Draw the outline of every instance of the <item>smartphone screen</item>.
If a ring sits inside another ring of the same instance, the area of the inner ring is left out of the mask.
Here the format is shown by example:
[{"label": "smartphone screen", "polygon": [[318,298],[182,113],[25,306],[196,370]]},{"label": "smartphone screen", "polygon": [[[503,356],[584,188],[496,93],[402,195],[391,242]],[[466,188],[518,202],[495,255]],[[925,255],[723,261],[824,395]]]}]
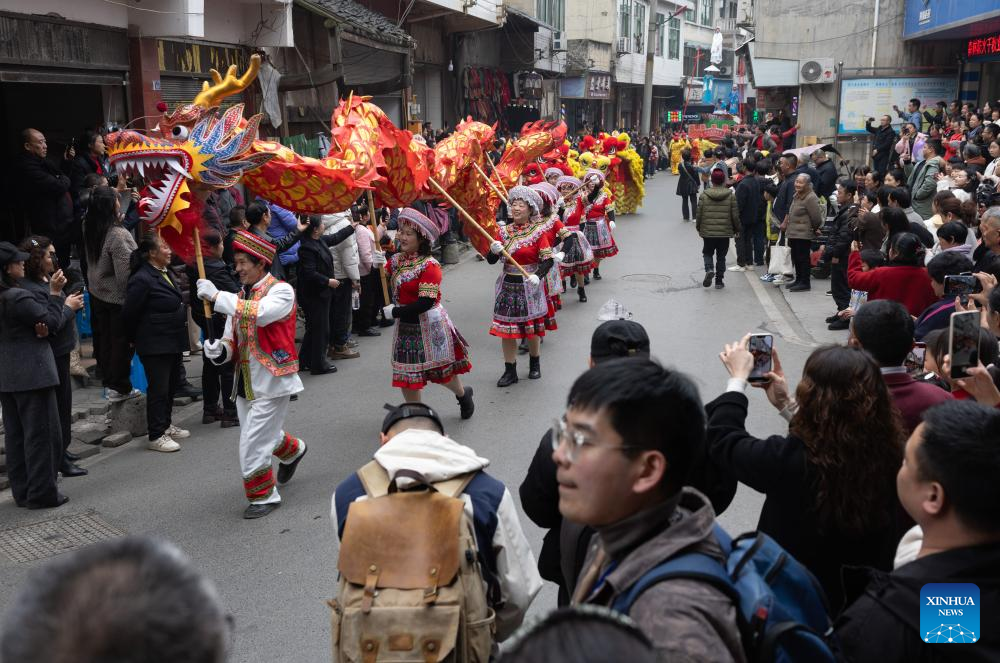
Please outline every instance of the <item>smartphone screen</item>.
[{"label": "smartphone screen", "polygon": [[904,366],[911,376],[917,376],[924,373],[924,363],[926,351],[926,344],[923,342],[916,342],[904,361]]},{"label": "smartphone screen", "polygon": [[762,382],[767,380],[766,374],[772,371],[772,358],[773,336],[769,334],[754,334],[749,337],[747,350],[754,356],[754,364],[748,379],[749,382]]},{"label": "smartphone screen", "polygon": [[944,296],[964,296],[976,293],[981,292],[982,288],[980,283],[976,277],[971,274],[963,274],[959,275],[946,275],[944,278]]},{"label": "smartphone screen", "polygon": [[978,356],[980,333],[980,315],[978,311],[956,312],[951,314],[949,330],[949,353],[951,361],[950,378],[968,377],[967,369],[977,365],[979,360]]}]

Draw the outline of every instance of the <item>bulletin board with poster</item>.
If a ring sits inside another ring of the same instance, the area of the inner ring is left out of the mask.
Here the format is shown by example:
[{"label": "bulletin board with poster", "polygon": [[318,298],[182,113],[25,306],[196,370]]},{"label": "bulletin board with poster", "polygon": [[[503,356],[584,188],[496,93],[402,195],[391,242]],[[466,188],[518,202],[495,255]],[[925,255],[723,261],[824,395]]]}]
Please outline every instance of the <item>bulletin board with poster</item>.
[{"label": "bulletin board with poster", "polygon": [[938,101],[950,102],[958,97],[958,82],[956,76],[940,76],[936,77],[870,78],[841,79],[840,100],[837,135],[853,135],[866,134],[865,123],[868,118],[889,114],[898,130],[903,121],[892,108],[894,104],[904,111],[911,97],[921,100],[921,109],[933,107]]}]

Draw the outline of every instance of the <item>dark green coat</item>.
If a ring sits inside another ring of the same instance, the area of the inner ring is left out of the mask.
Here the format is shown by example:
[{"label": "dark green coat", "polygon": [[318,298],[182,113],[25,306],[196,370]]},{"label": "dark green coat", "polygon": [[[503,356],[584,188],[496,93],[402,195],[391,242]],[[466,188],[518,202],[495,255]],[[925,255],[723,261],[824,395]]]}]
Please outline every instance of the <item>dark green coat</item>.
[{"label": "dark green coat", "polygon": [[731,238],[739,232],[740,226],[739,212],[735,195],[731,189],[723,186],[711,186],[701,194],[698,205],[696,224],[696,229],[701,237],[722,237]]}]

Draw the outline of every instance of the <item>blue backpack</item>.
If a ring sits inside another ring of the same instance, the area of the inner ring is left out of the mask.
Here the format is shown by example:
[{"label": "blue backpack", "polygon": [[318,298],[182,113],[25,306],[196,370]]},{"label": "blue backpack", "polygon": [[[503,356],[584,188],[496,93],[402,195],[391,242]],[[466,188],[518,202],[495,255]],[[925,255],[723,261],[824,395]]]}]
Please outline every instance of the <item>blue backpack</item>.
[{"label": "blue backpack", "polygon": [[725,564],[706,554],[694,552],[677,555],[652,568],[619,597],[611,607],[626,615],[640,595],[651,586],[668,579],[694,579],[708,583],[729,597],[737,609],[737,619],[747,659],[750,663],[793,662],[832,663],[836,661],[828,641],[833,631],[824,593],[814,576],[770,537],[762,533],[751,532],[733,539],[716,523],[713,532],[726,557]]}]

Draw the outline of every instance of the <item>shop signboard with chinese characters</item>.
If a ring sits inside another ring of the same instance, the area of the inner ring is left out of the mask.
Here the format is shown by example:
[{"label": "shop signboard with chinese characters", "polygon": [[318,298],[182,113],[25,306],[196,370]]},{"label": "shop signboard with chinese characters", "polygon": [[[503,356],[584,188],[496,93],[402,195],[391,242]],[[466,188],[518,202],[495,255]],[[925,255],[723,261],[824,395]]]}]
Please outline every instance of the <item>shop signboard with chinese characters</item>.
[{"label": "shop signboard with chinese characters", "polygon": [[[1000,4],[995,0],[906,0],[903,15],[903,39],[909,39],[926,37],[946,30],[969,29],[975,25],[1000,14]],[[963,34],[975,34],[974,30]]]},{"label": "shop signboard with chinese characters", "polygon": [[586,98],[593,99],[609,99],[611,96],[611,75],[604,73],[589,73],[587,78],[586,93]]},{"label": "shop signboard with chinese characters", "polygon": [[967,57],[970,62],[992,60],[1000,59],[1000,32],[973,38],[968,40],[966,50]]}]

